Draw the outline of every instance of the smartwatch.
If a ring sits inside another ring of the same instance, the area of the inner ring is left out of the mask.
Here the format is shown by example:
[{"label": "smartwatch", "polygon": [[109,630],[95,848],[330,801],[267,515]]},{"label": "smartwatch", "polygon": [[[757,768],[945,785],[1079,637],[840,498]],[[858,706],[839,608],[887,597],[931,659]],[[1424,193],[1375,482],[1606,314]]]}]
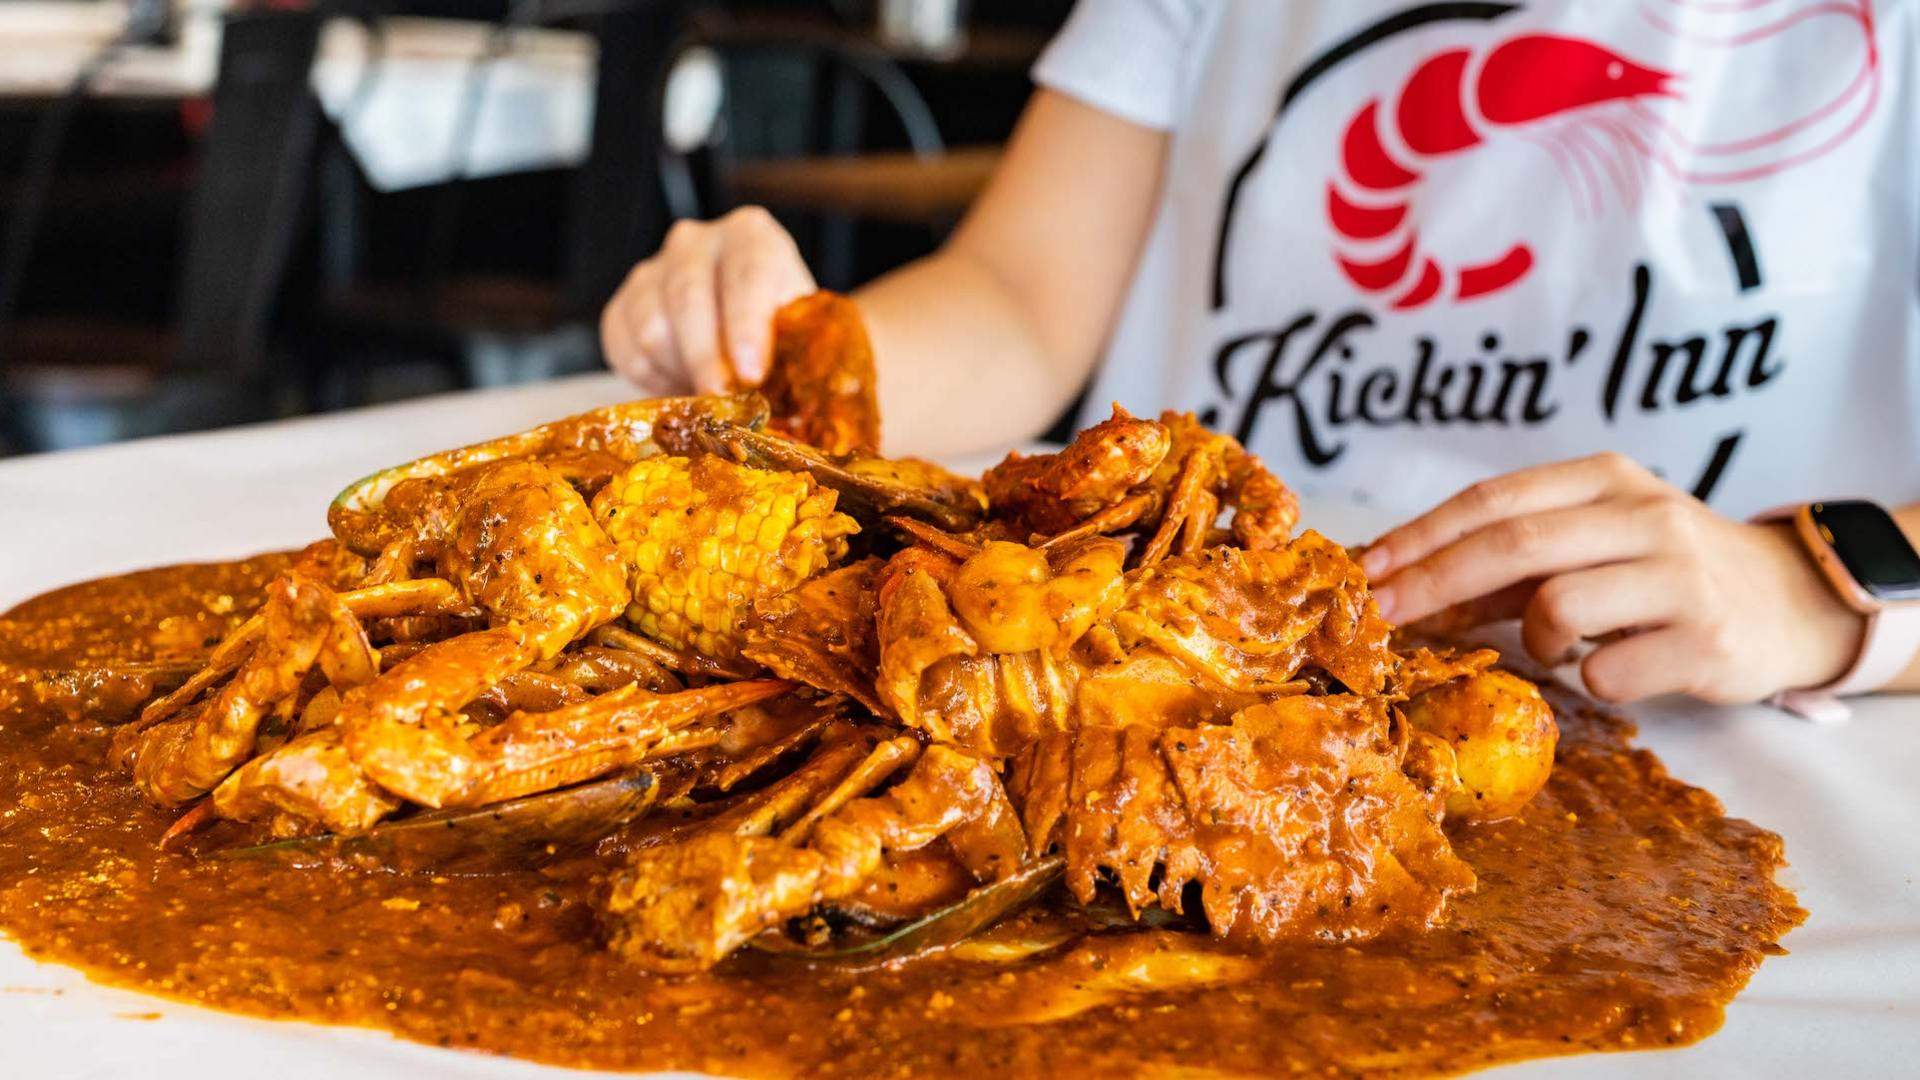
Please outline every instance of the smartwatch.
[{"label": "smartwatch", "polygon": [[1837,595],[1868,620],[1860,649],[1851,667],[1831,684],[1813,689],[1784,691],[1772,700],[1777,706],[1816,722],[1844,721],[1848,711],[1838,698],[1877,690],[1902,672],[1920,651],[1920,556],[1892,516],[1876,503],[1860,500],[1836,500],[1779,508],[1757,515],[1755,522],[1791,520],[1802,544]]}]

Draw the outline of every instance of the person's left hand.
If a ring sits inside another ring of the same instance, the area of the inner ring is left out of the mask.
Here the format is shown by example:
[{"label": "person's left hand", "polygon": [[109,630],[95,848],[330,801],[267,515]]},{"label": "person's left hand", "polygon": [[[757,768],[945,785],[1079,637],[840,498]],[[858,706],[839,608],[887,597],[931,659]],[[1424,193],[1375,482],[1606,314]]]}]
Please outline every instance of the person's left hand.
[{"label": "person's left hand", "polygon": [[1582,641],[1600,642],[1579,668],[1589,691],[1603,700],[1624,701],[1679,692],[1720,703],[1755,701],[1781,689],[1823,685],[1844,672],[1858,649],[1865,622],[1834,594],[1788,527],[1730,522],[1623,456],[1611,453],[1523,470],[1476,484],[1376,541],[1362,557],[1383,615],[1401,625],[1424,619],[1470,625],[1519,615],[1527,651],[1549,667],[1569,661]]}]

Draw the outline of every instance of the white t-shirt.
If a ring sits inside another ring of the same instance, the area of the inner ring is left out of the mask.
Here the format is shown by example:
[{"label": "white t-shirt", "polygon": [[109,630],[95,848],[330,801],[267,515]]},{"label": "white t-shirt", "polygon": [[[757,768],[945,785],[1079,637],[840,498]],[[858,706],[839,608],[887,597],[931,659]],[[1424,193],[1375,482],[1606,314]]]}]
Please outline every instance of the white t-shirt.
[{"label": "white t-shirt", "polygon": [[1617,448],[1734,516],[1786,501],[1858,494],[1897,504],[1920,499],[1920,184],[1915,0],[1572,0],[1550,3],[1410,3],[1403,0],[1084,0],[1034,70],[1038,83],[1171,136],[1162,203],[1089,401],[1093,414],[1115,399],[1138,412],[1178,406],[1243,439],[1301,491],[1347,493],[1398,511],[1418,511],[1473,480],[1526,465]]}]

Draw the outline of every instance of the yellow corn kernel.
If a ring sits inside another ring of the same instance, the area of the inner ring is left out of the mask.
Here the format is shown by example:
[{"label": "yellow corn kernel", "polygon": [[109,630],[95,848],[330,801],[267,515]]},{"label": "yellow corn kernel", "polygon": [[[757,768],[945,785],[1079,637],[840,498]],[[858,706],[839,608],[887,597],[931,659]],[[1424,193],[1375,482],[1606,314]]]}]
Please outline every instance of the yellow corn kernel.
[{"label": "yellow corn kernel", "polygon": [[788,592],[845,556],[847,536],[859,530],[853,519],[834,510],[837,496],[807,475],[752,469],[710,456],[693,459],[661,456],[638,462],[617,475],[593,500],[594,515],[616,543],[628,570],[632,598],[627,619],[642,633],[669,646],[727,660],[739,657],[741,622],[754,601]]}]

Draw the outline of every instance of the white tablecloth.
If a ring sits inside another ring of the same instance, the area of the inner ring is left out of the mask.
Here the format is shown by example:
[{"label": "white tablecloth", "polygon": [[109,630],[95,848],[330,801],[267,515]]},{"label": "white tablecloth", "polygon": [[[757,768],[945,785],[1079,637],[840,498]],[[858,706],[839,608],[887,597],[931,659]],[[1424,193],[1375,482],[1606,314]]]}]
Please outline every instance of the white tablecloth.
[{"label": "white tablecloth", "polygon": [[[1697,1046],[1680,1050],[1523,1063],[1505,1072],[1545,1076],[1915,1076],[1920,1069],[1920,698],[1866,701],[1848,726],[1818,729],[1760,708],[1718,709],[1678,702],[1637,709],[1645,740],[1680,777],[1719,794],[1731,811],[1783,833],[1792,865],[1786,879],[1812,917],[1785,941],[1792,955],[1769,960],[1729,1012],[1725,1030]],[[423,452],[492,436],[623,397],[621,386],[608,376],[588,376],[530,388],[461,394],[346,414],[0,462],[0,607],[74,580],[166,562],[221,558],[296,545],[324,534],[324,504],[348,480]],[[508,1060],[422,1047],[375,1034],[232,1017],[95,986],[71,970],[27,961],[10,943],[0,946],[0,1076],[237,1078],[578,1076]],[[1365,538],[1385,524],[1352,507],[1309,504],[1306,521],[1341,540]]]}]

